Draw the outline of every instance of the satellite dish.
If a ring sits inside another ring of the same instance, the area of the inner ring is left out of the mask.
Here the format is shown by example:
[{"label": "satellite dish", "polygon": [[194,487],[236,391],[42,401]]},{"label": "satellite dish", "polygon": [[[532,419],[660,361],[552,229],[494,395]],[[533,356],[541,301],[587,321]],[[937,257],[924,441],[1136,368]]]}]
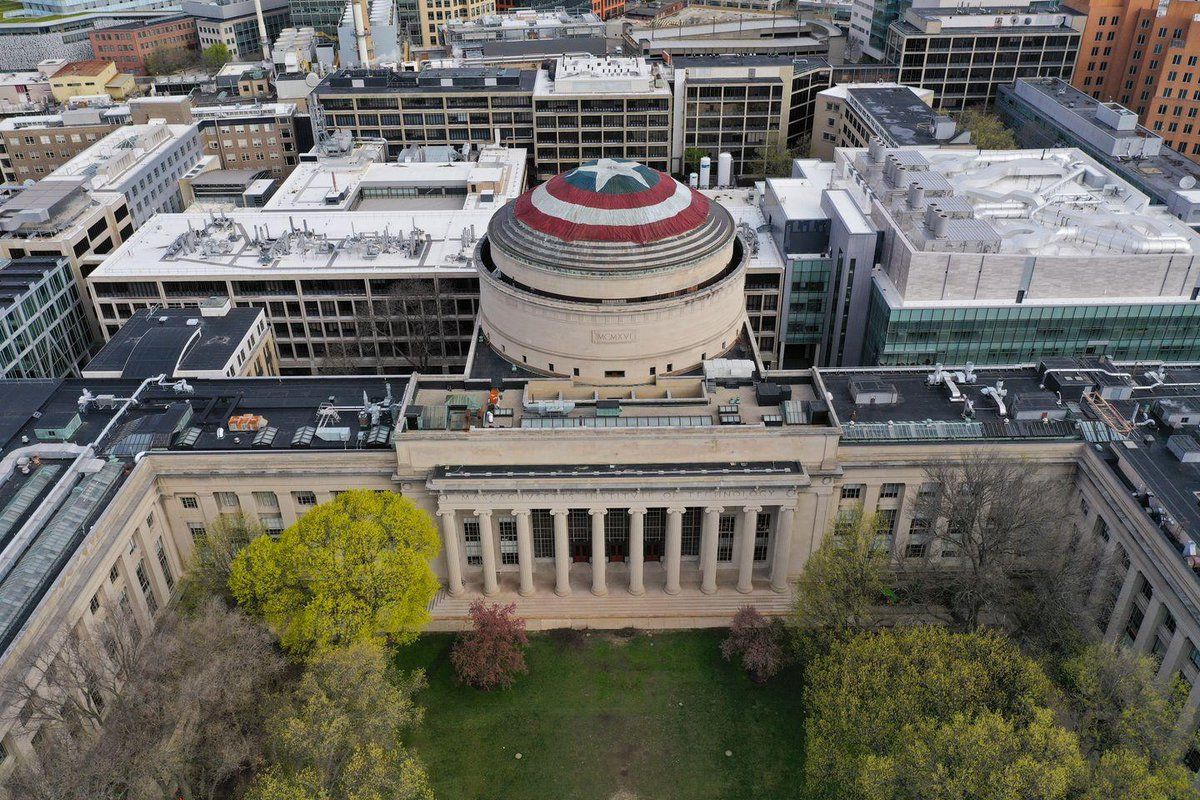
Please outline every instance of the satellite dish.
[{"label": "satellite dish", "polygon": [[1189,175],[1190,176],[1185,176],[1180,179],[1179,184],[1180,188],[1186,190],[1191,189],[1196,186],[1197,182],[1195,178]]}]

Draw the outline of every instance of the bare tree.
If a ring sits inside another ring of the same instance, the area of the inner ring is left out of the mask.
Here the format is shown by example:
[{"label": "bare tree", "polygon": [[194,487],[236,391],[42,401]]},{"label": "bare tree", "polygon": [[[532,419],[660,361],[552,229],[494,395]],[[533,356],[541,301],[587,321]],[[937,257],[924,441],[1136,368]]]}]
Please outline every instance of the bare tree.
[{"label": "bare tree", "polygon": [[171,608],[164,611],[154,632],[138,643],[131,620],[113,613],[98,625],[96,634],[71,636],[47,663],[42,656],[30,663],[31,671],[6,692],[22,723],[36,730],[33,758],[21,758],[8,785],[14,796],[36,800],[176,797],[210,800],[259,760],[263,741],[262,698],[272,689],[284,666],[269,633],[239,611],[228,609],[215,598],[187,617]]},{"label": "bare tree", "polygon": [[254,539],[265,534],[265,530],[257,520],[242,514],[232,515],[222,515],[216,520],[208,524],[204,534],[196,537],[192,560],[183,578],[180,594],[180,604],[186,611],[201,608],[211,597],[221,598],[227,606],[233,606],[235,602],[229,586],[229,578],[234,557]]},{"label": "bare tree", "polygon": [[443,318],[452,313],[450,302],[439,293],[436,283],[433,279],[414,279],[394,282],[383,301],[383,313],[374,315],[372,322],[375,335],[392,339],[397,355],[414,371],[425,373],[430,372],[435,360],[442,357],[445,334]]},{"label": "bare tree", "polygon": [[1037,639],[1039,631],[1062,637],[1051,629],[1065,623],[1084,631],[1092,589],[1100,567],[1100,547],[1078,533],[1067,476],[1033,464],[1007,459],[994,452],[935,464],[926,470],[926,482],[913,505],[914,529],[918,521],[928,533],[928,546],[922,560],[905,559],[902,568],[913,590],[946,607],[954,620],[970,631],[978,628],[984,615],[1006,619],[1023,634]]}]

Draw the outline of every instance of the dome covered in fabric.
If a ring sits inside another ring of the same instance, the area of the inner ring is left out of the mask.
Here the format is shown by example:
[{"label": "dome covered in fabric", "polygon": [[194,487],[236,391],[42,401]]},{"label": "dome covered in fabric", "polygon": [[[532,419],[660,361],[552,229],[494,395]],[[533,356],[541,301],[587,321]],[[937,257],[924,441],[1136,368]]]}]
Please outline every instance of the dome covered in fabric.
[{"label": "dome covered in fabric", "polygon": [[703,225],[708,217],[711,203],[709,199],[663,173],[630,160],[604,158],[586,162],[578,168],[557,176],[521,196],[516,202],[514,213],[515,219],[537,232],[566,242],[619,242],[644,244],[682,235]]}]

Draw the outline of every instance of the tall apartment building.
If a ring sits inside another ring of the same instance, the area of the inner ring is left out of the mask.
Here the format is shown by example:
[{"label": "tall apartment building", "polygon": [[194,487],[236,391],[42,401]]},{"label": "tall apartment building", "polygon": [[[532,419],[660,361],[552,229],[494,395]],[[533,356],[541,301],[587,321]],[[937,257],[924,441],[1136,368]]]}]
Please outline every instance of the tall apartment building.
[{"label": "tall apartment building", "polygon": [[430,68],[417,72],[398,72],[388,69],[338,71],[330,74],[314,89],[310,101],[315,136],[323,136],[336,129],[349,131],[355,139],[382,139],[388,142],[389,154],[395,156],[408,146],[443,145],[459,147],[465,144],[480,146],[498,141],[503,146],[533,148],[533,89],[538,76],[534,70],[479,68]]},{"label": "tall apartment building", "polygon": [[1197,21],[1200,3],[1193,0],[1172,0],[1163,3],[1138,0],[1115,2],[1108,0],[1066,0],[1065,6],[1086,15],[1087,20],[1079,55],[1071,81],[1076,87],[1099,100],[1119,103],[1135,111],[1144,126],[1162,137],[1166,144],[1194,161],[1200,161],[1200,132],[1196,128],[1200,97],[1196,82],[1200,71],[1200,25]]},{"label": "tall apartment building", "polygon": [[6,182],[21,182],[40,179],[93,145],[130,119],[129,107],[124,105],[99,105],[76,108],[68,108],[56,114],[15,116],[0,120],[0,174]]},{"label": "tall apartment building", "polygon": [[573,168],[586,160],[601,158],[624,158],[638,161],[654,169],[671,171],[672,93],[660,65],[637,58],[579,56],[563,56],[538,73],[533,93],[534,112],[536,180],[542,181]]},{"label": "tall apartment building", "polygon": [[996,107],[1021,146],[1027,148],[1078,147],[1145,193],[1153,203],[1167,206],[1169,211],[1195,228],[1200,224],[1200,165],[1165,145],[1163,137],[1139,125],[1137,113],[1114,102],[1102,102],[1061,80],[1062,79],[1020,79],[1009,87],[1001,87]]},{"label": "tall apartment building", "polygon": [[77,375],[89,359],[91,339],[78,287],[68,261],[60,257],[27,257],[0,264],[0,379],[63,378]]},{"label": "tall apartment building", "polygon": [[[182,0],[183,13],[195,19],[200,49],[204,49],[214,44],[223,44],[228,47],[234,60],[255,60],[263,57],[264,47],[259,30],[254,0]],[[267,47],[278,38],[282,30],[292,24],[288,0],[260,0],[268,40]]]},{"label": "tall apartment building", "polygon": [[885,59],[900,66],[899,83],[934,90],[938,110],[959,110],[976,105],[987,105],[994,101],[999,87],[1022,77],[1069,77],[1080,49],[1085,16],[1065,8],[1048,8],[1037,2],[1007,0],[1002,6],[977,7],[960,5],[954,0],[916,0],[889,29]]},{"label": "tall apartment building", "polygon": [[718,153],[731,153],[736,179],[763,176],[762,151],[771,147],[788,148],[802,147],[813,133],[814,116],[820,92],[830,85],[832,68],[824,59],[800,59],[787,56],[731,56],[715,57],[684,57],[673,59],[672,79],[674,106],[672,170],[676,175],[695,168],[695,164],[685,164],[688,150],[703,150],[712,160],[715,169]]},{"label": "tall apartment building", "polygon": [[888,147],[958,145],[969,144],[970,132],[958,132],[953,118],[933,111],[934,95],[932,90],[909,87],[894,83],[877,84],[843,84],[824,90],[817,95],[815,120],[812,130],[812,145],[809,155],[832,162],[835,149],[840,147],[859,148],[867,146],[872,139],[879,139]]},{"label": "tall apartment building", "polygon": [[471,20],[496,14],[496,0],[417,0],[418,20],[421,45],[426,48],[436,47],[439,43],[439,31],[442,26],[457,20]]},{"label": "tall apartment building", "polygon": [[148,75],[146,59],[158,50],[183,50],[194,51],[198,49],[197,23],[194,18],[186,15],[172,15],[153,19],[132,21],[90,32],[89,37],[95,59],[113,61],[120,72],[135,75]]},{"label": "tall apartment building", "polygon": [[90,189],[101,192],[114,192],[124,196],[134,224],[140,226],[157,213],[183,210],[177,181],[198,162],[203,153],[197,124],[177,125],[161,123],[125,125],[70,160],[50,174],[47,179],[81,178]]}]

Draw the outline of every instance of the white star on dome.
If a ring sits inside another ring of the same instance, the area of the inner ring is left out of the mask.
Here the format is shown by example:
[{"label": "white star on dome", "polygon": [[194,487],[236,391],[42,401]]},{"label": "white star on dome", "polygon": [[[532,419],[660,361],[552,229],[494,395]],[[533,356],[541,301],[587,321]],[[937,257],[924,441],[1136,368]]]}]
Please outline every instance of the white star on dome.
[{"label": "white star on dome", "polygon": [[575,171],[579,173],[589,173],[593,175],[594,183],[594,190],[598,192],[603,191],[608,182],[613,179],[624,176],[636,180],[646,188],[650,186],[646,179],[636,168],[638,164],[607,158],[599,158],[594,164],[578,167]]}]

